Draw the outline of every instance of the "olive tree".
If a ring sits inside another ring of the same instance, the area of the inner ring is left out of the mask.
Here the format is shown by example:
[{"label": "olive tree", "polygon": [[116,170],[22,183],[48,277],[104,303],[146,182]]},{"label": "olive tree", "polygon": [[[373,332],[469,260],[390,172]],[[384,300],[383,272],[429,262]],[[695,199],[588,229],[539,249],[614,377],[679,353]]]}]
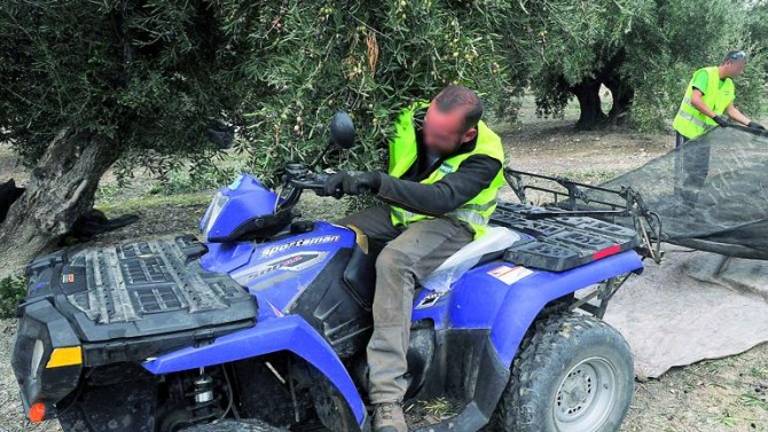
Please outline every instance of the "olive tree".
[{"label": "olive tree", "polygon": [[[651,20],[638,27],[638,37],[632,45],[632,54],[623,66],[623,73],[629,85],[635,89],[636,93],[632,114],[632,124],[643,129],[656,129],[668,126],[677,111],[687,85],[695,70],[707,66],[718,65],[729,50],[743,49],[749,53],[749,63],[743,75],[735,79],[736,89],[736,104],[748,115],[759,116],[764,107],[766,74],[765,40],[749,26],[760,18],[749,2],[735,2],[728,0],[658,0]],[[706,13],[692,13],[692,11],[706,11]]]},{"label": "olive tree", "polygon": [[[726,51],[735,47],[743,47],[752,52],[752,66],[737,83],[740,102],[750,109],[759,110],[758,100],[765,96],[760,89],[765,80],[764,69],[765,59],[760,50],[765,41],[754,37],[761,31],[764,21],[756,19],[759,3],[722,0],[600,0],[589,2],[577,2],[569,0],[544,0],[540,2],[529,2],[522,30],[528,35],[520,45],[521,55],[528,59],[530,86],[536,95],[537,107],[541,115],[559,115],[573,96],[579,101],[580,116],[576,126],[585,129],[626,122],[629,118],[636,127],[660,128],[671,120],[693,71],[701,67],[719,63]],[[604,85],[611,93],[613,103],[609,112],[605,113],[599,91]]]},{"label": "olive tree", "polygon": [[222,18],[208,2],[103,1],[37,2],[6,0],[0,6],[0,127],[3,141],[9,142],[31,168],[31,177],[22,196],[11,208],[0,230],[0,260],[7,270],[16,268],[70,229],[73,222],[93,205],[94,192],[104,172],[120,158],[125,156],[157,166],[180,154],[200,153],[209,145],[203,138],[203,132],[209,120],[223,117],[239,101],[236,48],[228,46],[222,27]]},{"label": "olive tree", "polygon": [[[654,2],[650,0],[600,0],[589,2],[577,2],[569,0],[544,0],[540,2],[528,2],[519,33],[525,35],[518,46],[519,56],[528,60],[530,87],[535,94],[538,114],[545,116],[559,115],[573,96],[578,100],[580,111],[577,127],[587,129],[602,125],[609,119],[616,121],[624,118],[634,96],[634,90],[625,80],[621,68],[629,55],[628,46],[636,36],[634,32],[640,23],[649,19],[650,10]],[[603,84],[613,93],[614,105],[609,113],[604,113],[599,93]]]}]

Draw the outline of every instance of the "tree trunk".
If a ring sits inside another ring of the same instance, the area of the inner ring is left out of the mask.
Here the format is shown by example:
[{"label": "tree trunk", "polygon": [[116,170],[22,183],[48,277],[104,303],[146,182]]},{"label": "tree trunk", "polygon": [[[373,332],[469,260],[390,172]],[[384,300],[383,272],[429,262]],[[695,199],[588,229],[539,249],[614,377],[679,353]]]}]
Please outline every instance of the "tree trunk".
[{"label": "tree trunk", "polygon": [[615,125],[620,125],[626,123],[633,100],[634,96],[634,89],[622,81],[618,74],[614,74],[604,81],[604,85],[610,90],[613,98],[613,105],[611,110],[608,115],[608,121]]},{"label": "tree trunk", "polygon": [[623,80],[620,73],[621,66],[624,64],[626,57],[626,50],[621,48],[609,58],[597,75],[599,80],[611,91],[613,101],[613,105],[608,115],[608,123],[616,125],[626,123],[634,96],[634,89]]},{"label": "tree trunk", "polygon": [[596,80],[589,80],[581,83],[572,87],[571,92],[577,97],[580,108],[580,117],[576,124],[576,128],[582,130],[589,130],[604,125],[606,118],[607,118],[602,109],[599,93],[601,82]]},{"label": "tree trunk", "polygon": [[95,192],[102,174],[116,161],[119,154],[113,143],[103,137],[64,129],[55,137],[33,171],[25,191],[11,207],[4,222],[0,226],[0,279],[13,274],[18,274],[28,262],[41,252],[54,245],[60,237],[68,232],[79,217],[92,208]]}]

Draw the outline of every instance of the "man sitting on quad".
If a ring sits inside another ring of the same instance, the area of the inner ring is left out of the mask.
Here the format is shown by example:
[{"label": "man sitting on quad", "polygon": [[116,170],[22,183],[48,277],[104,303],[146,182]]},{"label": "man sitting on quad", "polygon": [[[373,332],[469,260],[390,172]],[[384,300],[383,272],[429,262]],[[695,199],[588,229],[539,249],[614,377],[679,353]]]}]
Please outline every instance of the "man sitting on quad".
[{"label": "man sitting on quad", "polygon": [[329,178],[325,186],[325,194],[339,197],[343,194],[356,195],[370,192],[387,204],[371,208],[345,218],[339,223],[362,230],[375,250],[383,247],[376,261],[376,284],[373,305],[374,330],[367,348],[370,386],[369,399],[374,406],[373,427],[374,432],[406,432],[407,428],[401,404],[406,391],[407,353],[416,280],[427,276],[448,258],[468,243],[484,234],[488,221],[496,206],[497,191],[504,183],[502,171],[504,156],[500,138],[481,121],[483,105],[476,93],[462,86],[447,86],[429,103],[417,102],[400,114],[395,125],[395,135],[389,143],[389,172],[338,173]]}]

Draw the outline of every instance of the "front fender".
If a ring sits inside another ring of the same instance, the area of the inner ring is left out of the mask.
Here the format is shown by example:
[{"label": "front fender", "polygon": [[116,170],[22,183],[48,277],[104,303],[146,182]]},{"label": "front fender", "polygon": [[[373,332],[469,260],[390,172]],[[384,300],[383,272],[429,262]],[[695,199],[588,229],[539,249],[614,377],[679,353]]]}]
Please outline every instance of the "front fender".
[{"label": "front fender", "polygon": [[504,364],[510,365],[526,332],[541,310],[551,301],[578,290],[627,273],[641,271],[643,266],[639,255],[633,251],[627,251],[586,265],[562,272],[539,272],[512,285],[504,297],[491,328],[491,340]]},{"label": "front fender", "polygon": [[365,420],[365,407],[349,374],[334,351],[328,344],[304,319],[296,315],[288,315],[283,317],[270,319],[258,323],[253,327],[235,332],[218,338],[211,344],[199,347],[190,347],[168,353],[143,363],[143,367],[153,374],[160,375],[232,362],[280,351],[289,351],[304,359],[329,379],[345,399],[360,426]]}]

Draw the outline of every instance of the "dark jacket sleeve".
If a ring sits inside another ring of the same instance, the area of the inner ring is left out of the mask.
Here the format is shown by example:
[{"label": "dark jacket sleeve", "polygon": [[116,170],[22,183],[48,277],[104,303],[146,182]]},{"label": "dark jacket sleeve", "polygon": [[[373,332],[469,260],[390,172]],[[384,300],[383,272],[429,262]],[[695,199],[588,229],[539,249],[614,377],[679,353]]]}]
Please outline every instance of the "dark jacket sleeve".
[{"label": "dark jacket sleeve", "polygon": [[387,203],[396,205],[412,212],[434,216],[441,216],[458,208],[489,186],[501,167],[501,163],[497,160],[485,155],[473,155],[466,159],[455,172],[446,175],[439,181],[430,185],[423,184],[413,181],[399,179],[385,174],[381,175],[381,182],[377,196]]}]

